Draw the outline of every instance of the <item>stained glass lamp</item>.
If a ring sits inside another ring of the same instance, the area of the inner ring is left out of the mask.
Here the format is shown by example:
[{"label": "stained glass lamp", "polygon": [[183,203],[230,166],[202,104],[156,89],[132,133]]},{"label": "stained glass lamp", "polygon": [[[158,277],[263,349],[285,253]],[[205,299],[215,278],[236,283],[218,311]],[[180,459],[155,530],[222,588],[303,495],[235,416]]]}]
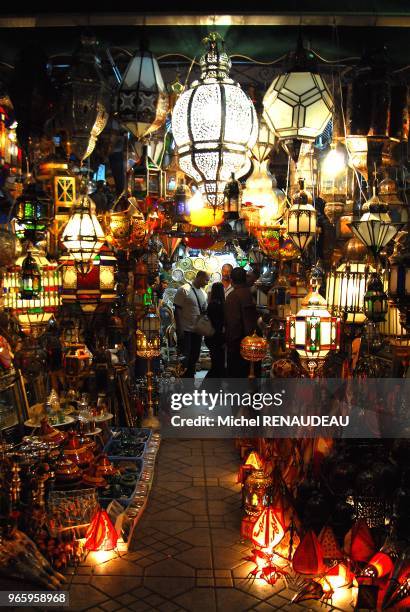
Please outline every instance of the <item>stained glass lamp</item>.
[{"label": "stained glass lamp", "polygon": [[85,273],[90,270],[93,258],[96,256],[104,243],[105,237],[103,230],[94,212],[92,212],[93,202],[87,195],[82,195],[77,202],[72,215],[62,233],[62,241],[64,245],[73,257],[80,270]]}]

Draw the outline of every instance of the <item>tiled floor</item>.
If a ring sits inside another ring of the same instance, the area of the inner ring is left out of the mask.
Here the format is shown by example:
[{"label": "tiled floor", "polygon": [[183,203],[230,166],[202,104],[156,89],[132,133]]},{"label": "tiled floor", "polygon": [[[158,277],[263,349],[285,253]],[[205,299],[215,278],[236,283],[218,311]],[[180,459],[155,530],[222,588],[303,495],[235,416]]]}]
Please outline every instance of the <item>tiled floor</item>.
[{"label": "tiled floor", "polygon": [[273,587],[260,580],[251,581],[247,577],[252,565],[243,559],[249,552],[249,546],[240,541],[240,522],[242,515],[240,504],[240,488],[236,481],[239,459],[232,440],[164,440],[161,445],[153,488],[142,519],[136,527],[129,551],[118,556],[113,553],[105,553],[107,560],[97,564],[96,554],[90,554],[85,564],[69,577],[70,611],[106,612],[158,610],[164,612],[183,610],[198,612],[285,611],[329,610],[329,607],[310,602],[299,605],[289,603],[294,593],[281,582]]}]

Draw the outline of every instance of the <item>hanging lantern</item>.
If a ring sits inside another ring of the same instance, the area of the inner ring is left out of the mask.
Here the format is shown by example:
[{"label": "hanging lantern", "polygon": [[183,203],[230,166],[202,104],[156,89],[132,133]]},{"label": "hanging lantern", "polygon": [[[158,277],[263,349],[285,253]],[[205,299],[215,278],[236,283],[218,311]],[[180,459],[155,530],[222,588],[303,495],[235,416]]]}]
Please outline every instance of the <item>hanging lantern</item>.
[{"label": "hanging lantern", "polygon": [[131,190],[132,194],[138,201],[148,197],[154,197],[159,198],[165,196],[165,173],[161,168],[150,156],[148,150],[148,145],[143,145],[142,155],[137,163],[132,166],[130,173]]},{"label": "hanging lantern", "polygon": [[136,334],[136,355],[144,359],[152,359],[161,355],[160,347],[161,343],[160,336],[160,319],[156,311],[155,307],[149,307],[144,317],[140,321]]},{"label": "hanging lantern", "polygon": [[274,132],[268,127],[268,125],[263,117],[259,117],[259,124],[257,140],[251,151],[251,155],[253,159],[257,162],[259,166],[265,161],[269,158],[271,150],[275,143],[276,139]]},{"label": "hanging lantern", "polygon": [[12,312],[17,318],[24,333],[37,337],[43,333],[61,303],[59,292],[61,281],[60,274],[56,263],[51,263],[39,250],[32,248],[25,257],[20,257],[12,268],[6,271],[4,278],[4,288],[5,292],[4,307]]},{"label": "hanging lantern", "polygon": [[77,201],[73,212],[69,220],[62,233],[62,241],[65,247],[70,253],[82,272],[88,272],[92,264],[92,260],[102,247],[105,237],[101,226],[94,212],[92,212],[93,203],[90,197],[86,195],[82,195]]},{"label": "hanging lantern", "polygon": [[333,104],[330,92],[324,80],[311,65],[309,70],[309,63],[306,52],[299,41],[299,45],[292,70],[275,78],[264,96],[263,103],[264,110],[263,116],[268,126],[280,139],[283,146],[296,163],[302,142],[312,143],[324,130],[331,118],[333,108]]},{"label": "hanging lantern", "polygon": [[17,222],[15,229],[16,235],[21,239],[28,240],[33,243],[37,242],[43,238],[46,231],[52,215],[51,208],[51,201],[38,185],[33,182],[29,182],[26,186],[22,195],[16,200],[15,209],[15,215]]},{"label": "hanging lantern", "polygon": [[388,206],[382,202],[376,194],[375,187],[372,198],[363,205],[364,212],[359,221],[354,221],[349,224],[353,232],[368,248],[376,258],[380,252],[396,235],[403,228],[403,224],[393,224],[388,213]]},{"label": "hanging lantern", "polygon": [[233,172],[237,178],[241,177],[249,164],[247,152],[256,142],[258,125],[253,103],[236,82],[229,78],[230,60],[224,49],[223,41],[217,33],[211,33],[204,41],[208,46],[208,51],[200,58],[201,74],[199,81],[193,82],[190,88],[182,93],[175,104],[172,116],[172,130],[178,149],[180,168],[198,183],[199,188],[214,208],[222,205],[224,187]]},{"label": "hanging lantern", "polygon": [[93,551],[111,551],[116,547],[118,536],[116,531],[106,511],[101,508],[99,508],[92,520],[85,535],[85,542],[84,546],[86,550]]},{"label": "hanging lantern", "polygon": [[303,364],[307,368],[312,379],[316,370],[324,361],[330,350],[339,350],[340,338],[340,319],[329,314],[325,299],[314,289],[306,297],[302,302],[303,307],[297,314],[287,317],[286,336],[286,347],[297,350]]},{"label": "hanging lantern", "polygon": [[71,214],[72,208],[76,200],[76,182],[75,175],[69,171],[67,162],[53,158],[41,164],[37,176],[37,180],[45,182],[45,188],[51,196],[54,204],[54,210],[56,215],[62,215]]},{"label": "hanging lantern", "polygon": [[84,274],[78,268],[75,261],[69,256],[64,256],[59,259],[62,266],[62,286],[61,299],[63,304],[73,304],[78,303],[85,314],[94,313],[98,306],[111,303],[115,301],[117,297],[116,288],[116,278],[117,260],[108,247],[102,247],[99,253],[93,260],[93,264],[89,272]]},{"label": "hanging lantern", "polygon": [[317,212],[311,203],[312,199],[309,193],[304,190],[304,180],[300,178],[299,183],[300,188],[299,192],[294,195],[292,205],[287,213],[287,233],[289,237],[302,254],[316,234]]},{"label": "hanging lantern", "polygon": [[246,187],[243,192],[243,201],[256,207],[258,214],[254,220],[248,218],[250,225],[261,227],[271,227],[276,225],[283,215],[287,203],[287,199],[285,193],[281,189],[277,188],[277,183],[275,178],[269,178],[266,173],[266,168],[263,173],[260,165],[249,178],[246,183]]},{"label": "hanging lantern", "polygon": [[228,220],[237,219],[239,218],[239,214],[241,207],[241,186],[238,180],[235,179],[235,175],[232,171],[230,180],[227,183],[224,190],[224,198],[223,202],[224,208],[224,218]]},{"label": "hanging lantern", "polygon": [[378,187],[378,192],[380,200],[384,203],[388,205],[389,214],[393,223],[405,223],[409,221],[409,209],[407,204],[405,205],[399,197],[398,188],[396,181],[388,177],[387,177],[381,181]]},{"label": "hanging lantern", "polygon": [[366,292],[364,296],[364,312],[368,320],[375,323],[379,323],[385,320],[387,309],[387,296],[384,290],[382,281],[380,277],[377,273],[372,273],[368,282]]},{"label": "hanging lantern", "polygon": [[62,88],[61,100],[57,110],[57,114],[54,123],[52,136],[59,131],[65,133],[68,150],[76,155],[79,160],[83,161],[93,152],[97,138],[106,125],[109,115],[110,90],[104,78],[101,66],[101,61],[96,52],[98,43],[94,37],[83,35],[79,46],[72,57],[72,64]]},{"label": "hanging lantern", "polygon": [[388,295],[391,300],[398,309],[400,313],[400,321],[407,331],[410,331],[410,232],[408,231],[399,234],[396,240],[393,253],[389,260],[390,262],[390,271],[388,291]]},{"label": "hanging lantern", "polygon": [[257,518],[269,504],[271,499],[272,477],[265,475],[263,469],[256,469],[247,477],[244,487],[244,504],[246,515]]},{"label": "hanging lantern", "polygon": [[373,266],[364,263],[360,261],[363,255],[363,247],[357,238],[352,238],[347,244],[345,248],[345,254],[348,261],[340,265],[336,270],[332,270],[328,275],[327,279],[326,298],[327,303],[332,314],[341,317],[345,323],[359,325],[364,323],[366,319],[366,315],[364,309],[364,297],[369,279],[372,274],[376,272]]},{"label": "hanging lantern", "polygon": [[157,60],[151,52],[145,49],[139,49],[130,61],[121,81],[118,92],[116,114],[119,121],[139,140],[158,129],[164,124],[169,107],[169,97],[166,90]]},{"label": "hanging lantern", "polygon": [[274,284],[268,292],[268,307],[274,318],[285,320],[291,312],[290,307],[290,292],[291,288],[287,278],[281,270]]}]

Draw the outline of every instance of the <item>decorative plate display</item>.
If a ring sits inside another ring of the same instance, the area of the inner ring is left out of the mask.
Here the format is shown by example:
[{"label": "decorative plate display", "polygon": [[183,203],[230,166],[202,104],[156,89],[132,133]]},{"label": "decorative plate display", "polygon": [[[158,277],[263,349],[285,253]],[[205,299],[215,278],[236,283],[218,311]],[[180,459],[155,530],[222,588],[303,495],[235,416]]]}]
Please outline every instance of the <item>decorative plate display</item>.
[{"label": "decorative plate display", "polygon": [[194,270],[187,270],[184,275],[185,279],[187,282],[191,282],[195,279],[196,275],[196,271]]},{"label": "decorative plate display", "polygon": [[179,268],[184,271],[189,270],[193,268],[193,263],[191,258],[187,257],[181,259],[178,263]]},{"label": "decorative plate display", "polygon": [[206,260],[206,268],[211,272],[216,272],[218,269],[219,265],[217,257],[213,256],[209,256]]},{"label": "decorative plate display", "polygon": [[182,282],[184,279],[184,271],[178,268],[174,268],[174,269],[172,272],[172,279],[177,282]]},{"label": "decorative plate display", "polygon": [[210,282],[212,283],[216,282],[220,282],[222,277],[222,276],[220,272],[213,272],[210,277]]},{"label": "decorative plate display", "polygon": [[193,265],[196,270],[204,270],[206,269],[206,265],[204,259],[200,257],[196,257],[198,258],[195,258]]}]

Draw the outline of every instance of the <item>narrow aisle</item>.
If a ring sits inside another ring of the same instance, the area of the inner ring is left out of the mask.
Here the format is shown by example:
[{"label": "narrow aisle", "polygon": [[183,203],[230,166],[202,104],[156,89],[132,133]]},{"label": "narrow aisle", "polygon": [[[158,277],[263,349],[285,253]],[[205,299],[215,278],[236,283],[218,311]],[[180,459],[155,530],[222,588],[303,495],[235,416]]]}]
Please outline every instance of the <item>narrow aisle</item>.
[{"label": "narrow aisle", "polygon": [[236,483],[239,461],[233,440],[163,440],[159,451],[154,482],[147,506],[140,522],[136,527],[128,552],[99,565],[83,565],[72,578],[70,593],[73,609],[91,612],[113,612],[158,610],[162,612],[241,612],[246,610],[293,612],[312,610],[330,611],[330,607],[311,602],[300,605],[289,603],[294,593],[281,582],[272,587],[261,580],[250,581],[247,577],[254,565],[244,560],[251,548],[240,541],[240,524],[242,516],[240,486]]}]

